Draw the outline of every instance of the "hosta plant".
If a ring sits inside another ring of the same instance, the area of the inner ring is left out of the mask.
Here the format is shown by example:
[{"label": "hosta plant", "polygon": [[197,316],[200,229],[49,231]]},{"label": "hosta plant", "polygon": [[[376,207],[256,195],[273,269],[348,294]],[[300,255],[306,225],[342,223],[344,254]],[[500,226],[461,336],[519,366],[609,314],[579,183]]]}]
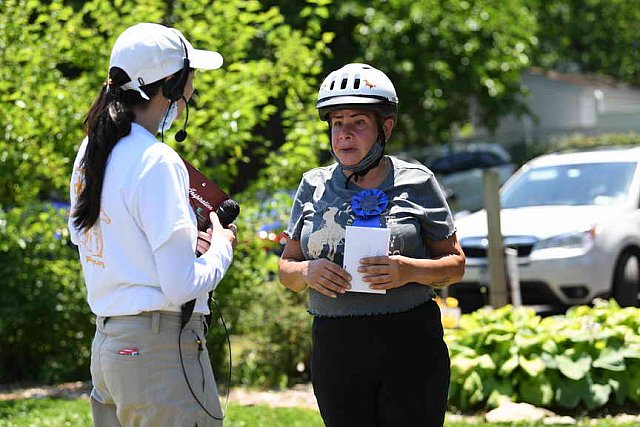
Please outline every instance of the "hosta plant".
[{"label": "hosta plant", "polygon": [[565,315],[542,318],[531,309],[506,306],[496,310],[481,310],[462,316],[458,330],[448,330],[445,337],[450,349],[452,372],[449,400],[451,405],[462,410],[483,406],[494,407],[503,399],[549,407],[573,408],[580,407],[589,410],[611,404],[640,403],[640,308],[621,308],[613,301],[597,300],[592,307],[578,306],[570,308]]}]

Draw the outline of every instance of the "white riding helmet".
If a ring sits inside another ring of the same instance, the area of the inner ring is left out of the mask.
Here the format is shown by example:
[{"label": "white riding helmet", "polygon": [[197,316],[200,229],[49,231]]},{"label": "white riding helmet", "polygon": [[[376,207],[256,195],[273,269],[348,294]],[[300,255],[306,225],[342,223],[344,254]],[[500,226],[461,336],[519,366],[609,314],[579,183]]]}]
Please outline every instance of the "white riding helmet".
[{"label": "white riding helmet", "polygon": [[376,110],[384,117],[397,115],[398,98],[394,87],[390,79],[381,71],[367,64],[353,63],[345,65],[341,68],[330,73],[323,82],[320,88],[316,107],[321,119],[326,121],[330,112],[350,107]]}]

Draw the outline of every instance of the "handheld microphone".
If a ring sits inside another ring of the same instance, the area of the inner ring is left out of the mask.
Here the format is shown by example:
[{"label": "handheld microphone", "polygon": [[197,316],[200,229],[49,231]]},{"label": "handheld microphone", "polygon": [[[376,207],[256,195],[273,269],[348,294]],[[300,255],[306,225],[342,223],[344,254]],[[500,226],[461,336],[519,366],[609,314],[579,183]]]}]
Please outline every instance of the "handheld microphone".
[{"label": "handheld microphone", "polygon": [[183,142],[186,138],[188,135],[186,130],[188,122],[189,114],[189,105],[187,100],[182,95],[182,99],[184,100],[186,107],[186,115],[184,124],[182,129],[177,132],[175,136],[175,140],[178,142]]},{"label": "handheld microphone", "polygon": [[215,212],[217,214],[221,224],[224,228],[228,228],[229,224],[230,224],[238,217],[240,210],[240,206],[234,199],[228,199],[224,200]]},{"label": "handheld microphone", "polygon": [[[221,224],[224,228],[228,228],[231,223],[238,217],[240,210],[240,206],[235,200],[231,199],[225,199],[215,211],[218,217]],[[200,256],[203,254],[196,250],[196,255]],[[209,221],[207,228],[212,224]]]}]

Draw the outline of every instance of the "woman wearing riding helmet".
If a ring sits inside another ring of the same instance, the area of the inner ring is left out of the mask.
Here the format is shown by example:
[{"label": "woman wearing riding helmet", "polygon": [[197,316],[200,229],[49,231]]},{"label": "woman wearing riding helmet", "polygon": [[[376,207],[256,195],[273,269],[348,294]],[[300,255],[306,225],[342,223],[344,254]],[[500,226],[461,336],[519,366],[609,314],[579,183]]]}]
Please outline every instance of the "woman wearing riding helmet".
[{"label": "woman wearing riding helmet", "polygon": [[[448,353],[433,290],[456,282],[463,276],[465,259],[456,237],[451,213],[432,172],[425,167],[384,155],[384,149],[396,122],[398,99],[393,84],[384,73],[366,64],[349,64],[327,75],[319,91],[317,107],[321,119],[328,122],[331,139],[331,150],[336,163],[304,173],[293,204],[286,243],[279,265],[280,280],[288,288],[298,292],[309,287],[309,312],[314,316],[312,332],[313,350],[311,373],[314,391],[326,426],[441,426],[444,422],[450,373]],[[343,262],[345,227],[350,225],[388,228],[390,232],[389,255],[361,259],[359,271],[372,290],[385,290],[385,294],[350,292],[350,275],[341,266]]]}]

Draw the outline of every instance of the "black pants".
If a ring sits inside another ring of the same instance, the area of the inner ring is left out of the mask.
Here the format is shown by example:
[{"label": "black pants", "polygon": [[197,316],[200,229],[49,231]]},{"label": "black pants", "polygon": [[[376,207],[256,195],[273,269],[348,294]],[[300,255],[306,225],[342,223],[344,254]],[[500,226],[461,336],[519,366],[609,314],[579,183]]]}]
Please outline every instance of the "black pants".
[{"label": "black pants", "polygon": [[439,309],[433,300],[406,312],[387,315],[343,317],[337,318],[315,317],[312,330],[313,346],[311,373],[314,390],[323,420],[327,427],[441,427],[444,423],[450,374],[450,364],[447,347],[444,341]]}]

